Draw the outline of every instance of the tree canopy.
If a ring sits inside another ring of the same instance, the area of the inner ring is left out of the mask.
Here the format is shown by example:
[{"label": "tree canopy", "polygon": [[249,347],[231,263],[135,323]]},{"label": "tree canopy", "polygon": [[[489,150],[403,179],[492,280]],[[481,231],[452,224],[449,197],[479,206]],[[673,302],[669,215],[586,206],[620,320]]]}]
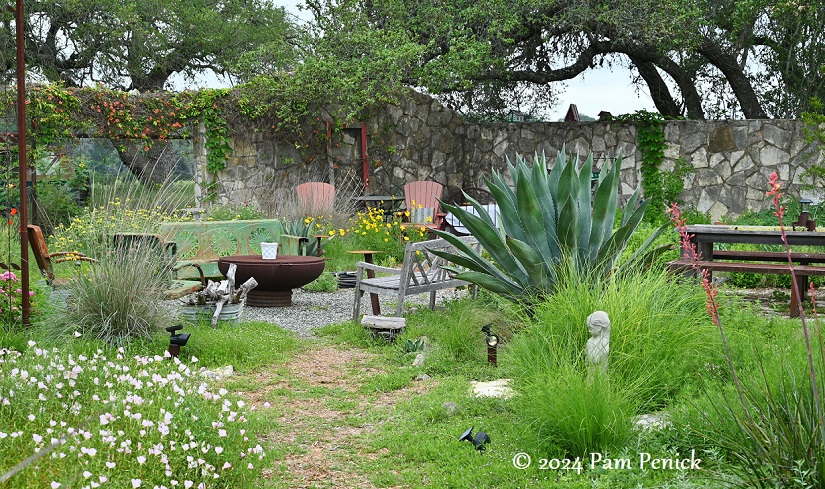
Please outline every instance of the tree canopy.
[{"label": "tree canopy", "polygon": [[[286,11],[264,0],[25,0],[27,62],[31,72],[73,88],[97,84],[114,89],[147,91],[166,88],[173,73],[191,77],[209,70],[253,83],[255,90],[278,95],[286,110],[304,113],[321,102],[342,104],[342,113],[350,113],[404,85],[438,95],[447,105],[467,113],[503,115],[513,109],[535,114],[552,107],[564,83],[598,66],[631,71],[638,86],[649,92],[659,112],[666,116],[711,117],[795,117],[812,107],[812,101],[825,99],[825,4],[808,0],[694,0],[406,0],[304,0],[315,19],[305,27],[293,23]],[[6,53],[0,66],[9,81],[13,74],[13,14],[5,10],[0,15],[0,40]]]},{"label": "tree canopy", "polygon": [[[216,73],[233,75],[243,70],[241,64],[245,54],[265,45],[278,45],[277,57],[268,61],[288,69],[295,61],[294,45],[299,37],[283,8],[275,7],[265,0],[121,0],[24,0],[27,23],[25,27],[28,69],[51,82],[60,82],[68,86],[89,86],[97,83],[111,88],[142,91],[165,89],[170,77],[177,72],[188,78],[210,69]],[[14,43],[13,12],[4,11],[0,26],[3,30],[5,60],[11,60],[4,65],[6,79],[13,77]]]},{"label": "tree canopy", "polygon": [[[344,57],[368,56],[368,51],[359,51],[347,40],[377,32],[404,47],[404,53],[415,56],[404,65],[403,82],[437,94],[454,107],[477,111],[504,112],[510,108],[541,109],[543,104],[552,103],[560,82],[571,79],[601,64],[634,71],[637,82],[648,89],[658,110],[666,116],[686,115],[693,118],[744,116],[748,118],[794,117],[808,108],[812,97],[824,98],[825,59],[823,34],[824,4],[802,0],[735,0],[730,2],[666,0],[460,0],[445,2],[438,0],[308,0],[317,26],[327,37],[336,39]],[[337,18],[357,16],[346,31],[336,28]],[[372,49],[380,45],[378,38],[372,37]]]}]

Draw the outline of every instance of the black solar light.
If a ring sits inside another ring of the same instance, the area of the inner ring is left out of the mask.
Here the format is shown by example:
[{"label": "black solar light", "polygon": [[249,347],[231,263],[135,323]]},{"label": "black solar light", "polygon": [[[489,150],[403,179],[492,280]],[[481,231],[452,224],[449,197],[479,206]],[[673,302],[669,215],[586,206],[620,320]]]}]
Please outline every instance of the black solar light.
[{"label": "black solar light", "polygon": [[458,440],[461,441],[473,441],[472,431],[474,427],[471,427],[471,428],[467,430],[460,436]]},{"label": "black solar light", "polygon": [[178,357],[181,347],[186,345],[191,334],[189,333],[182,333],[178,334],[177,331],[181,330],[184,326],[178,324],[165,328],[170,334],[170,341],[169,352],[171,357]]},{"label": "black solar light", "polygon": [[485,445],[490,443],[491,439],[487,433],[480,430],[476,435],[473,440],[474,445],[477,450],[481,451],[485,450]]},{"label": "black solar light", "polygon": [[482,332],[486,334],[486,339],[488,358],[488,362],[490,365],[497,366],[497,349],[499,342],[499,337],[491,332],[491,325],[487,325],[482,328]]},{"label": "black solar light", "polygon": [[472,442],[477,450],[482,451],[485,449],[485,445],[491,442],[489,435],[486,432],[480,431],[474,436],[472,435],[472,431],[474,427],[467,430],[459,437],[458,441],[467,441]]}]

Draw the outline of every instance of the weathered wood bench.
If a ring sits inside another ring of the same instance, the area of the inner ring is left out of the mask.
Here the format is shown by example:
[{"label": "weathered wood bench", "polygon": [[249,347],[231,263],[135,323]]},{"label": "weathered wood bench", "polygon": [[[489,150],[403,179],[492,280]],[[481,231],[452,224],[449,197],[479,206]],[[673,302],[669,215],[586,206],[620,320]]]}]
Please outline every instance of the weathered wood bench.
[{"label": "weathered wood bench", "polygon": [[[454,278],[442,267],[448,263],[446,260],[433,254],[430,250],[456,251],[455,247],[444,239],[436,239],[416,243],[408,242],[406,248],[401,268],[388,268],[365,262],[358,263],[354,297],[353,320],[358,320],[363,293],[388,294],[396,295],[398,299],[396,315],[402,316],[405,297],[411,295],[425,293],[430,293],[429,307],[434,310],[437,291],[472,284]],[[458,238],[480,251],[480,245],[473,236]],[[367,271],[390,275],[371,278],[364,278]],[[471,293],[475,298],[476,290],[474,285]]]},{"label": "weathered wood bench", "polygon": [[161,224],[159,234],[161,240],[165,243],[174,243],[177,255],[177,267],[182,269],[178,273],[178,279],[198,279],[193,268],[180,267],[192,264],[199,265],[206,279],[220,280],[223,276],[218,268],[218,258],[228,256],[261,254],[260,242],[279,242],[278,255],[301,255],[302,244],[307,238],[284,234],[280,221],[273,219],[257,219],[259,220],[229,221],[172,222]]},{"label": "weathered wood bench", "polygon": [[[788,255],[783,252],[725,250],[712,250],[712,260],[701,260],[696,263],[698,267],[709,271],[766,274],[774,274],[791,275],[791,269],[788,264]],[[804,300],[807,292],[809,276],[825,276],[825,266],[810,265],[814,263],[825,263],[825,254],[819,253],[805,253],[791,252],[791,260],[794,264],[793,271],[797,278],[798,290],[791,289],[790,317],[798,317],[798,305],[800,300]],[[670,261],[667,265],[670,270],[686,273],[692,271],[694,263],[687,259],[683,258],[679,260]]]}]

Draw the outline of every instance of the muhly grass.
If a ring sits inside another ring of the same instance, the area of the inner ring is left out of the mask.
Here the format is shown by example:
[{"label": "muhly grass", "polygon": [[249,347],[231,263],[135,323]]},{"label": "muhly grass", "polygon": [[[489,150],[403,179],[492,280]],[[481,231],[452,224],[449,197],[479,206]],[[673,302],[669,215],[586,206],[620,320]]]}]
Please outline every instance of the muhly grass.
[{"label": "muhly grass", "polygon": [[0,471],[6,487],[74,487],[93,488],[106,484],[111,487],[239,487],[255,479],[264,452],[252,434],[247,420],[248,410],[243,401],[234,398],[224,389],[217,389],[198,376],[187,364],[158,355],[127,358],[122,348],[111,354],[98,350],[88,355],[63,352],[58,348],[42,349],[30,341],[26,352],[0,349]]},{"label": "muhly grass", "polygon": [[162,306],[164,292],[170,284],[170,276],[164,272],[161,255],[147,246],[115,248],[85,273],[76,275],[67,286],[68,299],[66,309],[58,312],[53,320],[46,324],[46,328],[55,336],[67,336],[76,332],[115,345],[121,345],[134,338],[147,338],[170,324],[169,314]]}]

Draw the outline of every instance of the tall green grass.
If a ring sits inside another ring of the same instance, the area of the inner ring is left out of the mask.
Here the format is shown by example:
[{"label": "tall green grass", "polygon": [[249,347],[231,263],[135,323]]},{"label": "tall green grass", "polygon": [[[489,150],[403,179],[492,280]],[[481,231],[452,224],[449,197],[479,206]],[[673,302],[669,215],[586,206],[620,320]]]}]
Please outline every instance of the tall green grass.
[{"label": "tall green grass", "polygon": [[[703,292],[692,286],[679,284],[663,271],[640,271],[599,281],[566,273],[556,294],[547,298],[537,306],[529,329],[514,338],[505,350],[504,363],[507,373],[515,379],[517,391],[524,393],[515,399],[524,422],[535,426],[543,435],[543,443],[551,444],[571,454],[607,449],[621,445],[631,425],[631,416],[665,408],[677,395],[696,381],[705,364],[720,356],[716,329],[705,313]],[[589,333],[586,327],[586,317],[597,309],[607,312],[611,321],[609,364],[605,378],[593,376],[592,368],[585,365],[583,353]]]}]

